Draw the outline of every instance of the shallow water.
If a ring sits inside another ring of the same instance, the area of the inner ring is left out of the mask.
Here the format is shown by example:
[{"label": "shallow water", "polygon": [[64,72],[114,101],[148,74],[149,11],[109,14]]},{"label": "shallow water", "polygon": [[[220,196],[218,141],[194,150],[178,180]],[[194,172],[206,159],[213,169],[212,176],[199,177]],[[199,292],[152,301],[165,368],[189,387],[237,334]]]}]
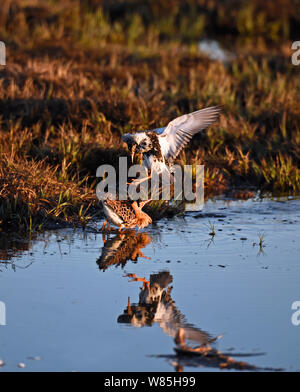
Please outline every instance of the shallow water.
[{"label": "shallow water", "polygon": [[[175,354],[174,336],[181,327],[193,347],[219,335],[224,335],[214,344],[215,348],[237,360],[262,368],[300,371],[300,349],[299,345],[300,327],[292,325],[292,303],[300,299],[300,199],[273,201],[265,199],[261,201],[209,201],[201,213],[190,213],[184,217],[161,221],[156,225],[134,234],[130,232],[122,237],[111,235],[104,245],[102,235],[89,230],[64,230],[48,232],[31,242],[28,249],[20,244],[20,251],[1,252],[0,277],[0,300],[6,305],[6,325],[0,325],[0,357],[5,363],[0,371],[55,371],[122,371],[219,370],[219,362],[196,357],[182,357]],[[263,244],[259,246],[259,233],[263,234]],[[25,368],[18,368],[18,363],[25,363]],[[215,236],[210,235],[213,224]]]}]

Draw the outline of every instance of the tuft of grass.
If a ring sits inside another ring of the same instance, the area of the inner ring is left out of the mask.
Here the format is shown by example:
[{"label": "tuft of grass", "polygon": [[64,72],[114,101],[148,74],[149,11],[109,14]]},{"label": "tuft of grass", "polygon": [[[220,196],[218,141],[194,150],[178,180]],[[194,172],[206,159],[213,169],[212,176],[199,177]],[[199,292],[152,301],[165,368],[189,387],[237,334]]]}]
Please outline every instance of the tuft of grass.
[{"label": "tuft of grass", "polygon": [[163,218],[163,217],[167,217],[170,218],[176,215],[182,215],[184,212],[184,201],[178,201],[170,204],[168,201],[160,200],[154,200],[150,202],[144,207],[145,212],[151,217],[153,221],[156,221]]},{"label": "tuft of grass", "polygon": [[86,223],[90,218],[87,214],[88,209],[93,205],[95,208],[97,203],[95,199],[94,191],[87,186],[83,187],[78,187],[76,183],[68,181],[62,181],[57,178],[57,168],[47,166],[44,161],[36,162],[8,158],[3,157],[0,161],[0,227],[10,227],[14,229],[31,232],[42,229],[42,227],[53,227],[53,224],[64,222]]},{"label": "tuft of grass", "polygon": [[257,245],[259,246],[259,250],[258,255],[264,254],[263,248],[265,247],[265,234],[259,232],[258,235],[258,243],[254,242],[253,243],[253,247]]},{"label": "tuft of grass", "polygon": [[212,237],[216,236],[215,235],[215,228],[214,224],[210,221],[209,220],[208,225],[206,225],[209,229],[210,230],[209,235]]},{"label": "tuft of grass", "polygon": [[258,233],[259,243],[259,244],[260,249],[261,251],[264,245],[264,233]]}]

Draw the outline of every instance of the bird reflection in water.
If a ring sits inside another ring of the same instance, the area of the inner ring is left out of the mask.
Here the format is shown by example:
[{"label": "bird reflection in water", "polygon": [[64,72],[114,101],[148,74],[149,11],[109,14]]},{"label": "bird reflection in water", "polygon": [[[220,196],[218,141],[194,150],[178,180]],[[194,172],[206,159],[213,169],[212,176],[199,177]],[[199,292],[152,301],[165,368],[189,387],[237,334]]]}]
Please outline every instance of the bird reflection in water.
[{"label": "bird reflection in water", "polygon": [[[158,273],[150,275],[150,279],[139,277],[133,273],[125,275],[133,282],[142,282],[143,286],[140,290],[138,303],[131,303],[129,297],[127,306],[123,313],[118,318],[118,323],[126,323],[137,327],[152,326],[155,322],[162,328],[163,332],[174,339],[175,345],[174,350],[176,355],[156,355],[155,357],[166,358],[176,371],[183,371],[184,366],[193,367],[208,367],[225,369],[252,370],[257,370],[257,367],[242,361],[237,361],[232,358],[229,353],[223,353],[214,347],[214,343],[221,337],[213,337],[208,333],[188,323],[185,317],[176,306],[171,296],[172,286],[172,277],[168,271],[163,271]],[[235,357],[261,355],[261,353],[253,354],[242,354],[234,353]],[[189,342],[197,343],[196,347],[189,346]]]},{"label": "bird reflection in water", "polygon": [[[140,290],[138,303],[131,303],[129,297],[127,306],[124,311],[118,318],[118,323],[125,323],[137,327],[152,326],[155,322],[162,328],[163,332],[174,339],[175,345],[174,350],[176,354],[166,355],[155,355],[156,358],[165,358],[176,371],[183,371],[185,367],[202,367],[243,370],[280,370],[278,369],[262,369],[242,361],[235,360],[230,356],[241,357],[246,356],[263,355],[260,353],[252,354],[246,353],[223,353],[215,348],[215,343],[219,337],[213,337],[208,333],[187,322],[185,317],[177,307],[171,296],[173,278],[169,271],[163,271],[150,275],[149,279],[137,276],[134,272],[124,275],[129,278],[131,282],[139,282],[143,284]],[[137,232],[133,230],[125,230],[122,234],[118,234],[111,238],[105,239],[101,255],[97,261],[100,270],[104,271],[111,265],[124,267],[128,260],[136,261],[140,258],[150,259],[141,250],[152,242],[152,237],[145,232]]]},{"label": "bird reflection in water", "polygon": [[129,229],[122,232],[123,233],[107,239],[103,238],[104,246],[103,246],[101,255],[97,261],[100,270],[105,271],[108,267],[113,265],[117,267],[118,266],[124,267],[129,260],[136,261],[140,258],[149,259],[141,250],[152,242],[152,237],[145,232],[138,232]]}]

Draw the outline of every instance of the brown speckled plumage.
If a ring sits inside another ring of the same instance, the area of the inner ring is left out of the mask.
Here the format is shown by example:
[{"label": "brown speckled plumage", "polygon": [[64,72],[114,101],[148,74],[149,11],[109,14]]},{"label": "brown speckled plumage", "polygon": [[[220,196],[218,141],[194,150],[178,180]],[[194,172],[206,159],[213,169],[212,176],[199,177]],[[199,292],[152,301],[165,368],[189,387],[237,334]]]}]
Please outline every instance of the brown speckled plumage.
[{"label": "brown speckled plumage", "polygon": [[152,222],[151,218],[146,214],[142,210],[143,206],[150,200],[137,202],[136,201],[139,214],[137,215],[137,210],[132,207],[134,202],[125,200],[114,200],[106,197],[106,201],[102,201],[104,209],[105,214],[108,220],[114,224],[121,227],[132,228],[136,226],[145,227]]},{"label": "brown speckled plumage", "polygon": [[101,255],[97,261],[100,270],[106,270],[110,265],[125,267],[127,261],[132,260],[137,261],[139,257],[148,258],[142,253],[141,249],[147,246],[152,241],[152,237],[145,232],[137,232],[133,230],[126,230],[126,235],[121,235],[115,236],[106,241],[103,246]]},{"label": "brown speckled plumage", "polygon": [[121,200],[112,200],[108,198],[105,200],[105,204],[109,206],[122,220],[128,224],[128,227],[130,227],[130,223],[134,221],[136,218],[135,214],[130,202]]}]

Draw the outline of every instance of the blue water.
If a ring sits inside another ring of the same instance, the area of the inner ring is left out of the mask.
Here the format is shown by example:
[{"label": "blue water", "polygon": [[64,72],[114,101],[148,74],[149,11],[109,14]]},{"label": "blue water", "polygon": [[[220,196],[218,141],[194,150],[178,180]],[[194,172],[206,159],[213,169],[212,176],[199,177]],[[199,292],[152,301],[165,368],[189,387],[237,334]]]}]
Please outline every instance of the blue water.
[{"label": "blue water", "polygon": [[[166,219],[139,232],[121,237],[113,235],[104,243],[102,236],[92,228],[85,231],[68,229],[44,233],[24,246],[14,245],[11,251],[2,250],[0,254],[0,299],[6,306],[6,325],[0,325],[0,358],[5,362],[0,371],[167,371],[175,369],[178,364],[185,370],[219,370],[219,366],[203,361],[185,360],[175,355],[174,337],[179,327],[192,333],[196,341],[189,341],[191,346],[199,345],[199,340],[223,335],[214,346],[222,352],[260,368],[280,368],[293,371],[300,371],[300,327],[292,324],[292,303],[300,300],[300,199],[276,201],[266,199],[242,201],[208,201],[201,213],[190,213],[183,218]],[[147,283],[136,281],[125,275],[135,273],[135,277],[156,280],[167,296],[155,301],[147,297],[141,298],[147,291]],[[263,244],[259,247],[259,233],[263,235]],[[18,363],[24,363],[26,368],[19,368]],[[210,235],[213,228],[216,236]],[[241,359],[237,354],[246,354]],[[131,304],[128,309],[128,296]]]}]

